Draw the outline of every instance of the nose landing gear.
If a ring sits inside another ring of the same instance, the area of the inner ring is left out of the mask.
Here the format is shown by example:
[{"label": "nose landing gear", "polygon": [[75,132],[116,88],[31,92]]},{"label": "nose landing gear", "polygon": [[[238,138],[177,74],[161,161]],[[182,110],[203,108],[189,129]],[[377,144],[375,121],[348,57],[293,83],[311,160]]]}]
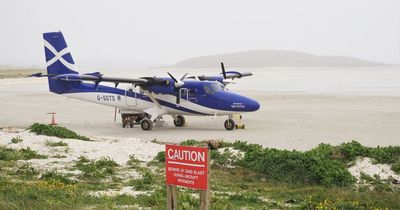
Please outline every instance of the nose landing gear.
[{"label": "nose landing gear", "polygon": [[[241,122],[242,118],[242,115],[229,115],[228,119],[225,121],[224,126],[226,130],[241,129],[245,129],[245,125]],[[234,119],[234,117],[237,121],[237,124]]]},{"label": "nose landing gear", "polygon": [[233,130],[235,127],[235,121],[232,119],[227,119],[224,124],[225,129],[228,130]]}]

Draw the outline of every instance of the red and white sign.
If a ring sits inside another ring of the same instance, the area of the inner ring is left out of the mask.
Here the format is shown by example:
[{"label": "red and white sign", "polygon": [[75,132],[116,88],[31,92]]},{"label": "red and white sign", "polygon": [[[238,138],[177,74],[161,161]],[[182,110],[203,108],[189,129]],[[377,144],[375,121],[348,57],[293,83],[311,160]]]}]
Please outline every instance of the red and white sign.
[{"label": "red and white sign", "polygon": [[180,145],[166,145],[166,177],[167,185],[175,185],[204,190],[208,189],[208,148],[204,147],[178,146]]}]

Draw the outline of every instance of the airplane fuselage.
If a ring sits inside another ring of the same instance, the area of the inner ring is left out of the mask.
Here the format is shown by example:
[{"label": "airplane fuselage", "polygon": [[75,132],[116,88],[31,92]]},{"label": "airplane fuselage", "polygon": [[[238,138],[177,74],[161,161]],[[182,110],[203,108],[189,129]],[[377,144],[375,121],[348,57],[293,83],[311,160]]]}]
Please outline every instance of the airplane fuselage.
[{"label": "airplane fuselage", "polygon": [[[142,89],[138,87],[130,86],[124,89],[90,83],[78,82],[74,85],[69,85],[69,89],[64,89],[62,95],[67,97],[95,103],[118,108],[124,111],[130,111],[141,112],[156,105],[148,95],[149,92],[166,111],[166,114],[177,115],[227,115],[253,111],[259,109],[259,104],[254,100],[226,90],[220,83],[216,82],[207,81],[185,80],[185,85],[179,88],[178,90],[174,87],[172,81],[168,87],[162,86],[153,86],[146,89]],[[179,103],[177,103],[177,97],[179,97]]]}]

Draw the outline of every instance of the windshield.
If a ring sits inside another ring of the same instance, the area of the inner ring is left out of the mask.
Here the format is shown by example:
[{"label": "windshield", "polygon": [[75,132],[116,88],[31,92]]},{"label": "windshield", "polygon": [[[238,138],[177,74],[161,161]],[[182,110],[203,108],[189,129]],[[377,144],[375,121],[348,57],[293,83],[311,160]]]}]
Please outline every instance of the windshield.
[{"label": "windshield", "polygon": [[204,86],[204,91],[206,94],[210,94],[211,95],[223,90],[223,86],[221,84],[217,83],[213,83],[205,85]]}]

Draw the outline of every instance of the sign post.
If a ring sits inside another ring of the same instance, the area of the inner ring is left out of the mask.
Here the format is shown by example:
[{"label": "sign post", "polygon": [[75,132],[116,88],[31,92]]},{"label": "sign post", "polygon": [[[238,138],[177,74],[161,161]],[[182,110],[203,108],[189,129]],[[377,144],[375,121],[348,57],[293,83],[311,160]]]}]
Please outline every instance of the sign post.
[{"label": "sign post", "polygon": [[166,154],[166,172],[167,194],[167,208],[172,210],[177,209],[177,193],[176,186],[186,187],[201,190],[200,195],[200,209],[208,210],[209,206],[209,158],[208,147],[198,147],[174,145],[166,145],[165,156]]}]

